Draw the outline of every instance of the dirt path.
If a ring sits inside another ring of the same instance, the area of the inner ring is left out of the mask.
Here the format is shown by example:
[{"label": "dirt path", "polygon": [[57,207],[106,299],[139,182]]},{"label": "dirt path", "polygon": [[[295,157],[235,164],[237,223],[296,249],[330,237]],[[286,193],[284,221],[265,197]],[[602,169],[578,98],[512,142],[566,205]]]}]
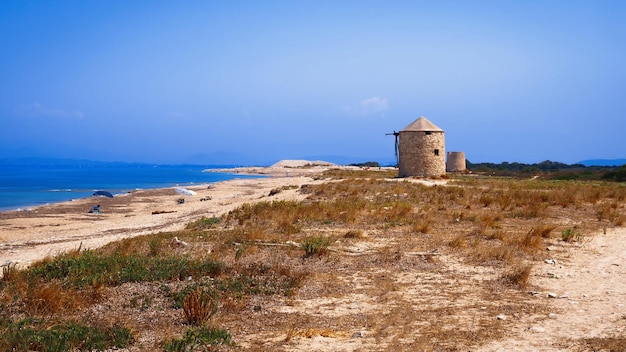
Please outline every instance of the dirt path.
[{"label": "dirt path", "polygon": [[[606,234],[601,233],[585,239],[582,245],[559,244],[546,253],[546,260],[555,259],[555,264],[544,263],[535,266],[533,281],[542,291],[533,298],[539,300],[548,300],[553,310],[546,316],[529,317],[516,323],[507,339],[494,342],[479,349],[483,351],[562,351],[580,348],[581,340],[601,338],[624,337],[626,332],[626,228],[608,229]],[[603,350],[591,343],[592,350]]]},{"label": "dirt path", "polygon": [[[441,257],[456,274],[453,281],[444,273],[415,270],[408,271],[381,269],[353,273],[346,277],[336,273],[336,279],[355,289],[337,297],[312,297],[296,300],[275,309],[282,313],[296,313],[302,316],[324,316],[329,319],[343,320],[351,316],[379,316],[382,322],[364,318],[360,330],[312,332],[313,337],[294,339],[285,350],[306,351],[408,350],[407,345],[424,351],[437,350],[428,345],[419,345],[420,324],[432,324],[434,330],[439,323],[460,331],[485,324],[500,324],[508,330],[504,336],[481,346],[481,338],[475,341],[479,347],[466,345],[468,351],[623,351],[623,342],[618,343],[617,348],[607,347],[607,340],[617,337],[623,340],[626,331],[626,228],[617,228],[588,238],[581,244],[570,244],[557,240],[545,254],[545,259],[556,264],[541,262],[535,265],[531,284],[539,290],[535,294],[508,291],[490,301],[485,300],[484,291],[476,289],[476,279],[491,279],[487,270],[456,263],[454,256]],[[281,331],[272,336],[262,335],[268,345],[276,348],[285,338]],[[536,301],[542,307],[533,314],[520,310],[526,302]],[[434,315],[420,323],[418,309]],[[462,311],[461,315],[446,315],[447,310]],[[498,312],[499,304],[514,314]],[[245,335],[248,340],[261,340],[261,336]],[[254,346],[248,341],[238,341],[246,348]],[[402,337],[399,342],[391,338],[395,333]],[[389,277],[387,285],[380,279],[381,275]],[[362,332],[364,337],[354,338]]]}]

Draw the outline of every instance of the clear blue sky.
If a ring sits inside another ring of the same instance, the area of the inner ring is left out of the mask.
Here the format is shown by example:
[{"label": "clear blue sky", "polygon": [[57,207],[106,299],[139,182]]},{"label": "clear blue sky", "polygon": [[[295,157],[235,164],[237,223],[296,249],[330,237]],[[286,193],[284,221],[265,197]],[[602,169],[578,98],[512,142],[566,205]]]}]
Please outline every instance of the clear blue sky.
[{"label": "clear blue sky", "polygon": [[446,151],[465,151],[470,162],[538,162],[546,159],[570,163],[591,158],[626,158],[626,1],[390,1],[41,1],[9,0],[0,1],[0,156],[49,156],[103,160],[175,163],[193,161],[271,162],[283,159],[330,155],[341,155],[366,160],[393,159],[393,137],[384,134],[402,129],[422,114],[446,131]]}]

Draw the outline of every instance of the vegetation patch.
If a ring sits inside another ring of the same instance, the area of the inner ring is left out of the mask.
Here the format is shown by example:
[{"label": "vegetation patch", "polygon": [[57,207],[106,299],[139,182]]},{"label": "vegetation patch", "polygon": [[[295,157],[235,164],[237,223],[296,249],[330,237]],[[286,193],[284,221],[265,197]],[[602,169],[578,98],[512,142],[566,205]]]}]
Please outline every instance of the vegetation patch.
[{"label": "vegetation patch", "polygon": [[226,330],[215,328],[204,328],[189,328],[186,332],[183,337],[171,339],[165,342],[163,347],[164,351],[169,352],[194,351],[199,351],[212,350],[211,346],[228,345],[232,343],[230,333]]},{"label": "vegetation patch", "polygon": [[566,242],[579,242],[582,240],[583,236],[580,232],[578,228],[574,227],[569,227],[562,230],[561,235],[562,240]]},{"label": "vegetation patch", "polygon": [[307,237],[302,241],[301,246],[305,253],[305,257],[320,256],[325,255],[328,251],[328,246],[332,243],[333,239],[325,236],[317,235],[319,236],[311,236]]},{"label": "vegetation patch", "polygon": [[0,320],[0,349],[4,351],[42,351],[47,352],[81,350],[85,351],[124,348],[129,346],[134,340],[133,336],[128,328],[116,325],[105,327],[96,327],[82,324],[75,321],[46,321],[28,318],[15,321],[8,319]]},{"label": "vegetation patch", "polygon": [[209,229],[213,227],[221,222],[221,219],[217,217],[206,217],[204,216],[199,219],[189,223],[186,225],[186,229],[189,230],[204,230]]},{"label": "vegetation patch", "polygon": [[159,258],[136,255],[126,255],[117,253],[109,254],[103,254],[97,251],[85,250],[66,254],[34,264],[27,272],[28,276],[46,281],[55,280],[60,280],[67,286],[78,288],[97,285],[115,286],[128,282],[146,282],[168,280],[181,280],[190,277],[215,276],[220,274],[222,270],[222,263],[209,259],[194,259],[183,256],[174,256]]},{"label": "vegetation patch", "polygon": [[210,291],[196,289],[188,294],[185,298],[182,306],[187,322],[193,325],[201,325],[209,319],[218,309],[218,302],[215,294]]}]

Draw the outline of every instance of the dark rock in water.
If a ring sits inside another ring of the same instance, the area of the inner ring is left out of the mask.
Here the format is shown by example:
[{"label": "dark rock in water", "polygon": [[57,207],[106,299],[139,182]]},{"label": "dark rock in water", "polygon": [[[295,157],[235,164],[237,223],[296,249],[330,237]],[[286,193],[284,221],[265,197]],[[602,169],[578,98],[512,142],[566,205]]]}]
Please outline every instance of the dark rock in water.
[{"label": "dark rock in water", "polygon": [[93,193],[93,196],[102,196],[110,198],[113,198],[113,196],[110,192],[106,191],[97,191]]}]

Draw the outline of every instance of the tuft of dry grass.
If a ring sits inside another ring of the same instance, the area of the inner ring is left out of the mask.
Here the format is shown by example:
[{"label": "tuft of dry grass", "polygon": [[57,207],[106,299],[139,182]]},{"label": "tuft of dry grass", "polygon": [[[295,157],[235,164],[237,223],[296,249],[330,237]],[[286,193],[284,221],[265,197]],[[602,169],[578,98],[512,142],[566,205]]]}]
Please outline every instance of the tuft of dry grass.
[{"label": "tuft of dry grass", "polygon": [[19,277],[20,273],[20,272],[17,268],[16,263],[10,263],[10,262],[2,266],[2,277],[0,278],[0,282],[6,283],[9,282],[14,281]]},{"label": "tuft of dry grass", "polygon": [[543,245],[543,237],[541,232],[537,232],[533,228],[520,238],[517,243],[518,246],[521,250],[529,252],[534,252],[543,248],[542,243]]},{"label": "tuft of dry grass", "polygon": [[530,230],[529,235],[533,237],[537,237],[538,236],[544,238],[550,238],[550,235],[553,230],[557,227],[556,225],[548,224],[543,224],[541,223],[536,225]]},{"label": "tuft of dry grass", "polygon": [[502,275],[501,280],[505,285],[511,287],[519,289],[526,289],[529,284],[529,280],[532,269],[532,265],[528,264],[518,263],[510,268],[506,273]]},{"label": "tuft of dry grass", "polygon": [[424,218],[417,219],[411,226],[411,228],[414,233],[418,233],[425,234],[429,232],[432,228],[434,225],[432,220],[428,217],[422,217]]},{"label": "tuft of dry grass", "polygon": [[349,239],[361,239],[365,238],[362,230],[348,230],[343,236],[344,238]]},{"label": "tuft of dry grass", "polygon": [[466,248],[467,246],[467,236],[464,234],[462,234],[456,237],[448,243],[449,246],[454,249],[459,249]]},{"label": "tuft of dry grass", "polygon": [[64,289],[58,280],[44,283],[35,286],[31,286],[23,299],[25,312],[30,315],[39,316],[49,316],[55,314],[72,311],[83,307],[90,303],[86,295],[77,294],[75,290]]},{"label": "tuft of dry grass", "polygon": [[197,289],[187,294],[183,302],[183,310],[187,323],[194,325],[199,326],[207,322],[209,318],[215,314],[218,308],[218,302],[214,294],[212,294],[204,290]]}]

